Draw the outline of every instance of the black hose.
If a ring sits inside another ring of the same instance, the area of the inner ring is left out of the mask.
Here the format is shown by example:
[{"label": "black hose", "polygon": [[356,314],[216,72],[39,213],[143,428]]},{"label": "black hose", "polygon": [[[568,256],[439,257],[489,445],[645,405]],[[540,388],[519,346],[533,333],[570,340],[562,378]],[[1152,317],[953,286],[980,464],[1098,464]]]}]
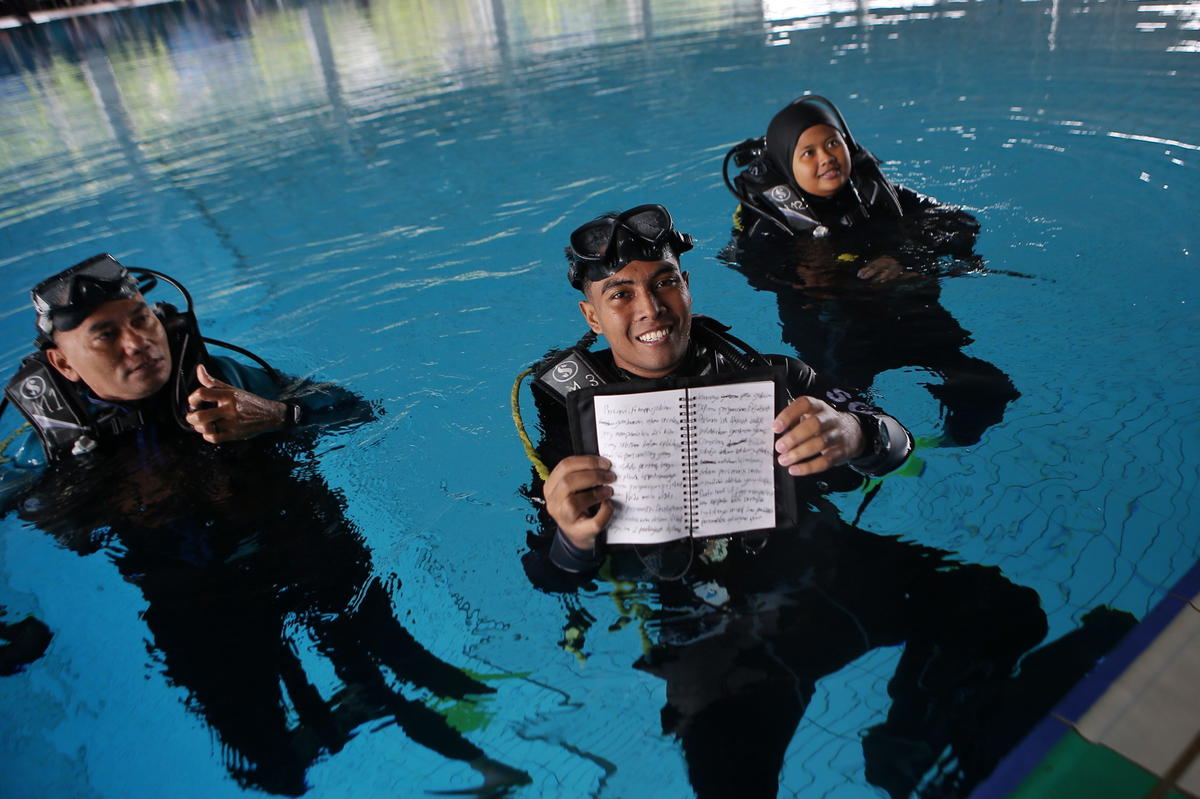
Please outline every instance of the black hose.
[{"label": "black hose", "polygon": [[[158,284],[155,278],[164,280],[178,290],[185,299],[187,312],[194,315],[194,305],[192,297],[186,288],[179,282],[165,273],[147,268],[130,268],[130,272],[139,276],[150,275],[152,279],[143,283],[145,288],[139,287],[143,294]],[[261,366],[276,383],[282,388],[285,382],[279,372],[263,359],[254,353],[246,349],[221,340],[201,336],[202,341],[234,351],[254,361]]]},{"label": "black hose", "polygon": [[224,341],[202,336],[202,340],[206,343],[222,347],[238,353],[258,363],[281,388],[284,387],[284,381],[279,372],[263,359],[247,349]]},{"label": "black hose", "polygon": [[768,213],[757,207],[748,196],[744,196],[729,179],[728,172],[728,162],[751,143],[761,143],[762,139],[748,139],[728,150],[725,156],[722,167],[722,177],[727,188],[739,201],[742,208],[751,210],[763,219],[768,221],[779,227],[782,231],[790,235],[795,235],[785,224]]}]

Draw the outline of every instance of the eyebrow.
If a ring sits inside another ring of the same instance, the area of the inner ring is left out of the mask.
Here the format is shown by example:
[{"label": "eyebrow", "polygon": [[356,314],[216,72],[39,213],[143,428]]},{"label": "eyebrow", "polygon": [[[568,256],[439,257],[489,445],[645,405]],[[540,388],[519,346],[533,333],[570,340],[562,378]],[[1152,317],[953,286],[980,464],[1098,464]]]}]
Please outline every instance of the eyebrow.
[{"label": "eyebrow", "polygon": [[615,287],[627,285],[632,285],[634,281],[630,279],[609,279],[602,284],[600,289],[602,294]]},{"label": "eyebrow", "polygon": [[[602,284],[601,289],[602,294],[613,288],[620,286],[633,285],[634,281],[630,279],[618,279],[614,278],[606,281]],[[652,281],[664,273],[669,272],[679,273],[678,268],[671,264],[667,263],[654,272],[650,277]]]},{"label": "eyebrow", "polygon": [[131,319],[150,309],[144,302],[133,307],[130,312],[122,320],[114,321],[110,319],[105,319],[97,321],[89,325],[87,329],[89,333],[95,333],[116,327],[119,321],[123,321]]}]

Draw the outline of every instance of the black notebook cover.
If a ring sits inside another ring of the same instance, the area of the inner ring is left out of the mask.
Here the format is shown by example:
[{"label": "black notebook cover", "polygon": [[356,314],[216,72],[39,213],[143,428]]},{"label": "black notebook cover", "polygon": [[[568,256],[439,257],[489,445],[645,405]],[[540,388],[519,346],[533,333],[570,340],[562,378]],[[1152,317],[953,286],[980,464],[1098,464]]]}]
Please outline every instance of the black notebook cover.
[{"label": "black notebook cover", "polygon": [[[605,395],[675,392],[686,389],[766,381],[774,383],[775,415],[784,409],[788,401],[784,385],[785,369],[781,366],[772,366],[729,375],[628,381],[578,389],[567,396],[568,415],[573,446],[576,454],[599,454],[596,422],[595,397]],[[775,527],[794,525],[797,519],[794,479],[776,460],[776,453],[772,450],[763,453],[763,459],[770,459],[774,479]],[[680,435],[686,439],[690,420],[681,418],[678,422]],[[680,522],[687,531],[677,537],[687,537],[694,525],[694,515],[689,522]],[[689,469],[705,469],[704,463],[689,465]],[[694,508],[693,498],[688,497],[687,508]],[[731,534],[740,534],[754,531],[746,528]],[[771,435],[772,444],[776,437]]]}]

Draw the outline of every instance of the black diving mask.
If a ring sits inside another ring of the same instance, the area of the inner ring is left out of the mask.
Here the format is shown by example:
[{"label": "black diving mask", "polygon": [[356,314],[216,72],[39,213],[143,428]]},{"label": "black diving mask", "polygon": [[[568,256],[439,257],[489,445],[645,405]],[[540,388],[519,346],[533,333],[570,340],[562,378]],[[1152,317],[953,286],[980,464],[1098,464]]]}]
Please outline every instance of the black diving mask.
[{"label": "black diving mask", "polygon": [[68,331],[75,328],[100,306],[109,301],[133,298],[139,294],[138,282],[125,267],[108,254],[101,254],[90,258],[40,282],[30,293],[37,316],[37,326],[41,337],[49,338],[56,330]]},{"label": "black diving mask", "polygon": [[587,222],[572,232],[566,254],[569,262],[568,279],[573,287],[581,290],[585,281],[596,281],[617,273],[633,260],[662,260],[665,250],[676,256],[693,248],[692,236],[675,231],[671,215],[664,206],[657,204],[639,205],[620,214],[607,214]]}]

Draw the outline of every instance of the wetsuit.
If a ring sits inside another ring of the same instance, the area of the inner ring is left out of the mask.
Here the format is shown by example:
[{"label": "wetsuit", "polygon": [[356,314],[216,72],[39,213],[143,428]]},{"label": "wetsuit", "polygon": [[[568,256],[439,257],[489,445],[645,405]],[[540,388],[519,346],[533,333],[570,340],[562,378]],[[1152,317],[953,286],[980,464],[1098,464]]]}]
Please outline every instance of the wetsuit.
[{"label": "wetsuit", "polygon": [[[987,428],[1001,421],[1008,403],[1021,396],[1008,376],[994,364],[963,352],[973,338],[941,304],[939,278],[982,271],[983,261],[972,249],[979,226],[971,215],[899,187],[895,191],[904,215],[878,212],[847,227],[833,222],[819,238],[809,230],[790,235],[743,209],[738,214],[750,226],[735,228],[733,241],[721,258],[744,274],[753,287],[777,293],[783,340],[794,347],[799,356],[819,370],[866,390],[880,372],[908,367],[922,367],[941,379],[941,383],[926,386],[940,404],[944,421],[943,441],[954,446],[976,444]],[[845,188],[831,199],[809,198],[814,209],[824,209],[821,219],[847,216],[860,195]],[[899,277],[881,282],[857,277],[857,273],[873,259],[891,256],[905,269]]]},{"label": "wetsuit", "polygon": [[[955,563],[946,552],[870,533],[843,521],[822,492],[857,485],[862,476],[842,467],[795,481],[803,508],[796,528],[774,530],[764,538],[732,537],[724,557],[704,558],[690,541],[656,547],[613,547],[595,558],[566,546],[552,519],[541,508],[539,529],[531,531],[523,565],[532,583],[545,591],[568,591],[593,584],[606,557],[605,577],[642,586],[623,600],[649,608],[645,625],[653,645],[634,665],[666,680],[667,704],[662,713],[663,730],[680,738],[693,787],[699,797],[774,797],[784,754],[819,678],[837,671],[874,647],[907,644],[899,668],[888,689],[894,703],[888,721],[870,730],[864,742],[868,780],[905,798],[947,745],[957,748],[964,780],[973,783],[987,774],[1000,753],[975,751],[972,737],[1020,655],[1043,638],[1047,625],[1035,591],[1010,583],[996,568]],[[565,410],[552,397],[536,392],[544,437],[537,450],[550,468],[571,452]],[[829,384],[803,364],[789,358],[789,391],[828,396]],[[721,356],[694,346],[679,372],[689,376],[722,369]],[[611,370],[611,355],[598,352],[595,359]],[[657,575],[682,573],[681,580],[662,580]],[[535,482],[530,496],[541,497],[541,487]],[[574,618],[576,642],[581,631],[578,617]]]},{"label": "wetsuit", "polygon": [[[979,228],[978,222],[962,209],[941,206],[937,201],[893,184],[882,172],[879,160],[855,140],[835,104],[818,95],[798,98],[773,116],[762,139],[749,139],[731,148],[721,169],[727,186],[741,203],[735,215],[735,232],[741,239],[819,239],[853,230],[861,248],[868,241],[912,268],[910,245],[955,257],[969,257]],[[830,197],[813,194],[801,187],[794,172],[794,154],[803,134],[819,125],[838,132],[850,162],[842,165],[848,172],[846,181]],[[745,169],[730,181],[728,170],[731,159]]]},{"label": "wetsuit", "polygon": [[847,251],[855,254],[863,263],[878,255],[891,255],[911,270],[924,271],[938,268],[940,259],[949,258],[965,259],[965,266],[978,266],[978,259],[972,251],[980,228],[976,219],[963,209],[940,204],[936,199],[920,194],[905,187],[888,184],[891,194],[880,191],[868,194],[869,200],[859,190],[847,185],[830,199],[809,195],[805,199],[807,220],[792,219],[782,226],[741,205],[734,213],[734,234],[739,245],[743,246],[750,241],[799,241],[851,235],[848,240],[854,242]]},{"label": "wetsuit", "polygon": [[[285,390],[263,370],[226,357],[214,356],[205,361],[210,374],[226,383],[268,399],[297,401],[303,408],[304,424],[334,424],[352,422],[364,407],[362,401],[347,392],[327,384],[309,383],[296,383]],[[175,417],[178,412],[172,405],[170,383],[148,399],[123,403],[98,399],[81,383],[70,390],[76,390],[83,399],[83,405],[94,418],[135,416],[140,414],[144,422],[115,437],[126,443],[132,442],[147,458],[168,439],[175,440],[177,432],[183,432],[183,438],[199,435],[189,430],[183,430]],[[44,466],[47,462],[42,443],[36,431],[31,431],[6,452],[9,466],[18,469]],[[105,450],[111,450],[117,443],[106,437],[99,441],[96,453],[87,453],[81,457],[64,455],[64,462],[68,464],[77,459],[80,464],[103,459]]]},{"label": "wetsuit", "polygon": [[[414,741],[448,758],[472,762],[484,759],[484,753],[452,727],[432,705],[468,701],[494,690],[425,649],[399,622],[391,605],[400,583],[375,574],[362,536],[346,515],[344,497],[325,482],[312,449],[317,433],[332,426],[357,424],[372,418],[377,411],[362,399],[338,387],[302,383],[287,392],[305,402],[312,425],[213,446],[171,419],[170,403],[161,393],[138,405],[151,421],[142,428],[103,442],[94,452],[42,469],[37,484],[16,502],[17,513],[81,555],[105,551],[125,580],[138,586],[147,602],[143,615],[164,677],[187,691],[187,706],[214,729],[226,769],[242,785],[289,796],[304,793],[306,769],[326,754],[339,751],[365,722],[391,719]],[[265,373],[216,358],[209,371],[229,383],[274,399],[279,391]],[[339,682],[320,692],[298,651],[326,660]],[[418,699],[406,697],[402,685],[415,686]]]}]

